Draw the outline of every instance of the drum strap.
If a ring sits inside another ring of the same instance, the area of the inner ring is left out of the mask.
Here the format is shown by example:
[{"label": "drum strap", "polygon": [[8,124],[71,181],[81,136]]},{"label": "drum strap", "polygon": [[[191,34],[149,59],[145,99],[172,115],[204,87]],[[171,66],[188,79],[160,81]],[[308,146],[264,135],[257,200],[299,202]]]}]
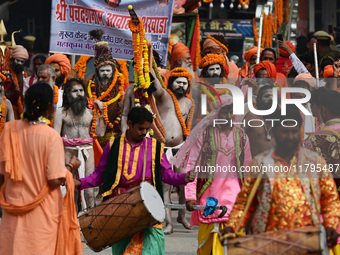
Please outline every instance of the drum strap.
[{"label": "drum strap", "polygon": [[147,146],[148,142],[146,140],[145,147],[144,159],[143,166],[143,174],[142,181],[146,180],[145,179],[146,166],[147,158]]}]

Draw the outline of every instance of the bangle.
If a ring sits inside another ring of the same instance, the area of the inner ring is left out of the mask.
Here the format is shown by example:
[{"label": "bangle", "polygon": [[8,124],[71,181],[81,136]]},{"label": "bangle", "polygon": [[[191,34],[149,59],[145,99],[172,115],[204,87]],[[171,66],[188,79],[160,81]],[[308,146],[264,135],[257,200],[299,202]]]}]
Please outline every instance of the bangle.
[{"label": "bangle", "polygon": [[72,163],[68,163],[64,166],[69,166],[71,169],[71,171],[75,171],[75,169]]}]

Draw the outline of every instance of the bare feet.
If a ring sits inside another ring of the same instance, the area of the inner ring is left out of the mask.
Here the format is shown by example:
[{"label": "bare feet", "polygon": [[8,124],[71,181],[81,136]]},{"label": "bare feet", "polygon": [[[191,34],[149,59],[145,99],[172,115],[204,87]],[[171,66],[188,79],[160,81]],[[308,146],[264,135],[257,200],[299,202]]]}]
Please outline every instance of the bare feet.
[{"label": "bare feet", "polygon": [[164,230],[164,234],[167,235],[169,235],[173,233],[173,224],[171,223],[169,224],[167,224]]},{"label": "bare feet", "polygon": [[177,217],[177,222],[182,224],[186,229],[187,229],[191,230],[195,227],[190,225],[190,224],[186,219],[186,218]]}]

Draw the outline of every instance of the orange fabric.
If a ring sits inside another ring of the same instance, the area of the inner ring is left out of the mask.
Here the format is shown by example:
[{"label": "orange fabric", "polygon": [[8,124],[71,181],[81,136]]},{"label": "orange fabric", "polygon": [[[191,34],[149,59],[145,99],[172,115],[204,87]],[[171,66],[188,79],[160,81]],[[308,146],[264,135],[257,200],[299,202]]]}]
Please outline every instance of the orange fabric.
[{"label": "orange fabric", "polygon": [[254,71],[255,77],[259,70],[263,69],[263,68],[267,70],[268,76],[271,78],[276,78],[277,74],[276,67],[270,62],[266,60],[254,65]]},{"label": "orange fabric", "polygon": [[298,75],[297,75],[294,80],[294,83],[300,80],[306,81],[312,89],[315,86],[312,75],[309,73],[303,73]]},{"label": "orange fabric", "polygon": [[[57,238],[58,231],[62,210],[62,195],[59,188],[51,190],[46,184],[47,180],[51,180],[65,177],[67,170],[65,167],[64,147],[60,135],[53,129],[44,124],[31,125],[27,122],[22,120],[15,121],[6,123],[4,130],[0,137],[0,144],[2,145],[0,149],[0,174],[5,176],[4,196],[1,202],[8,204],[8,208],[12,209],[12,213],[4,208],[0,231],[0,254],[5,255],[9,254],[13,255],[22,254],[56,254]],[[6,173],[7,161],[4,165],[4,160],[3,151],[10,150],[14,150],[11,143],[4,142],[10,134],[10,132],[16,133],[18,142],[16,154],[20,155],[22,175],[22,181],[15,181]],[[61,245],[68,246],[71,240],[76,240],[74,235]],[[34,205],[36,207],[23,215],[17,214],[32,208]],[[11,130],[12,125],[16,125],[16,129]],[[44,199],[40,198],[45,195]],[[31,208],[27,208],[26,204]]]},{"label": "orange fabric", "polygon": [[[240,71],[236,64],[232,62],[229,62],[229,64],[231,68],[233,73],[233,77],[230,78],[237,78],[239,74]],[[227,65],[226,64],[227,70],[225,67],[226,71],[226,77],[228,77],[229,73],[229,69]]]},{"label": "orange fabric", "polygon": [[242,67],[239,73],[240,73],[241,76],[245,78],[245,77],[249,77],[249,69],[250,71],[248,63],[245,63]]},{"label": "orange fabric", "polygon": [[144,237],[144,231],[140,231],[134,235],[130,241],[129,245],[124,252],[123,255],[138,255],[142,254]]},{"label": "orange fabric", "polygon": [[84,248],[82,243],[79,225],[78,226],[77,213],[75,208],[74,193],[74,189],[75,191],[73,176],[71,172],[67,170],[66,177],[67,191],[66,195],[63,200],[63,207],[62,214],[59,226],[56,250],[56,255],[78,255],[76,254],[82,255],[82,249]]},{"label": "orange fabric", "polygon": [[49,64],[48,65],[54,62],[59,64],[61,73],[66,77],[69,73],[71,69],[71,65],[70,61],[67,57],[66,55],[60,53],[56,53],[54,54],[48,58],[47,59],[45,62],[45,64]]},{"label": "orange fabric", "polygon": [[93,147],[95,160],[95,166],[98,166],[100,159],[103,153],[103,150],[99,143],[97,139],[94,139],[93,143]]},{"label": "orange fabric", "polygon": [[186,54],[190,52],[188,47],[182,43],[180,42],[179,42],[175,44],[172,49],[171,60],[171,65],[170,69],[173,69],[174,67],[174,63],[178,60],[185,56]]},{"label": "orange fabric", "polygon": [[323,75],[325,79],[330,77],[334,76],[334,72],[333,67],[332,65],[328,65],[324,67],[324,70]]},{"label": "orange fabric", "polygon": [[[289,57],[289,53],[286,51],[280,48],[279,47],[279,52],[281,56],[289,58],[287,57]],[[296,52],[296,48],[291,42],[287,41],[284,42],[291,48],[294,53]]]},{"label": "orange fabric", "polygon": [[[4,162],[6,167],[5,172],[7,177],[14,181],[22,181],[22,165],[21,158],[19,150],[19,147],[16,122],[10,122],[6,123],[3,130],[0,144],[2,145],[0,148],[0,162]],[[8,148],[4,144],[13,145]]]},{"label": "orange fabric", "polygon": [[276,79],[276,81],[280,88],[285,87],[289,87],[286,76],[284,74],[277,72]]}]

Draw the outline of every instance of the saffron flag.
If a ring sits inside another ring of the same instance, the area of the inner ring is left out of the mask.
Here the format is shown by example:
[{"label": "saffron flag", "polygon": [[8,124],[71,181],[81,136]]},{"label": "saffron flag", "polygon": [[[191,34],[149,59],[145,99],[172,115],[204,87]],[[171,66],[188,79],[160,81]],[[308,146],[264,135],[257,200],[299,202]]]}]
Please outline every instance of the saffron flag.
[{"label": "saffron flag", "polygon": [[96,29],[102,29],[104,33],[101,40],[108,41],[113,57],[117,59],[129,60],[133,59],[132,34],[129,29],[129,25],[130,16],[128,10],[128,5],[132,5],[138,16],[143,20],[146,36],[152,43],[153,49],[157,51],[162,59],[163,65],[166,65],[167,55],[174,4],[174,0],[159,0],[155,1],[145,0],[117,0],[113,1],[105,0],[52,0],[51,21],[50,48],[50,52],[57,52],[74,55],[83,55],[94,56],[94,45],[96,41],[89,36],[89,31]]}]

